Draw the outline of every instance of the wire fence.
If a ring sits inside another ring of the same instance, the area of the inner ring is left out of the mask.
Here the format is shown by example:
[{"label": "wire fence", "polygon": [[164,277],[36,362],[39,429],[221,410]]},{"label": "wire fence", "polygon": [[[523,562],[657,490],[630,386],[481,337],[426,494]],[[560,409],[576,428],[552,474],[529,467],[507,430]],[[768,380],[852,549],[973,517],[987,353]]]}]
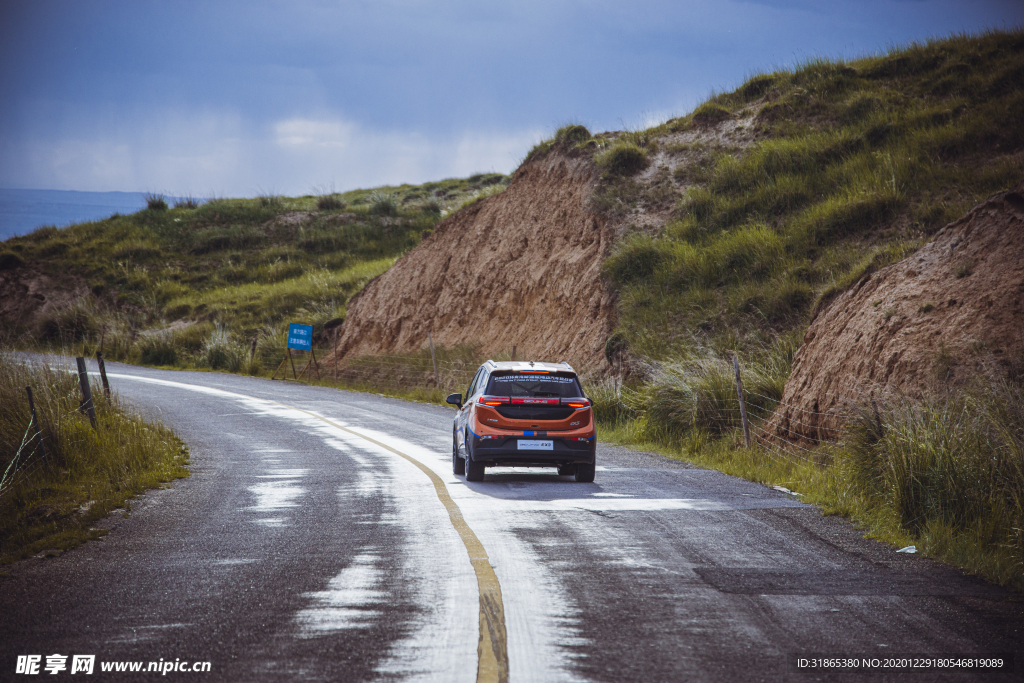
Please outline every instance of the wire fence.
[{"label": "wire fence", "polygon": [[373,386],[394,389],[423,388],[454,392],[464,391],[483,361],[475,359],[438,359],[435,366],[430,357],[387,355],[366,355],[340,360],[335,367],[334,358],[320,359],[314,364],[310,355],[297,355],[290,357],[285,353],[275,354],[266,354],[261,358],[265,368],[271,370],[278,379],[317,379],[321,381],[336,381],[342,385]]},{"label": "wire fence", "polygon": [[744,391],[745,397],[752,397],[755,401],[746,400],[749,422],[755,440],[772,457],[802,461],[828,467],[833,463],[824,448],[841,444],[845,428],[851,421],[864,418],[866,406],[874,406],[874,420],[878,421],[877,430],[883,430],[874,391],[868,391],[852,385],[848,394],[826,391],[815,392],[818,398],[827,400],[832,407],[825,410],[817,410],[788,402],[756,392]]},{"label": "wire fence", "polygon": [[[17,399],[5,390],[5,414],[2,432],[9,434],[16,428],[21,435],[13,454],[6,457],[0,452],[0,498],[4,497],[45,468],[54,466],[55,440],[61,431],[61,425],[72,419],[84,418],[82,407],[71,409],[61,408],[72,405],[82,405],[78,398],[79,388],[77,377],[71,382],[52,381],[60,374],[71,375],[73,371],[68,367],[61,366],[57,368],[47,367],[33,390],[35,397],[34,416],[25,387],[19,387]],[[103,396],[101,388],[97,385],[91,385],[92,397]],[[15,444],[4,439],[3,451]],[[51,445],[48,459],[46,445],[48,441]],[[14,387],[4,387],[9,390]]]}]

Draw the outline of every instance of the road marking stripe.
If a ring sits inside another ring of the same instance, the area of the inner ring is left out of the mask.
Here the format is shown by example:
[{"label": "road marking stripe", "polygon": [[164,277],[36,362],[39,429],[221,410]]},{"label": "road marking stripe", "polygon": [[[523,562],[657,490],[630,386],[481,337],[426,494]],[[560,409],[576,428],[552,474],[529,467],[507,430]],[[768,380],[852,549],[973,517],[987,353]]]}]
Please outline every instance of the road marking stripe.
[{"label": "road marking stripe", "polygon": [[449,514],[451,522],[458,533],[466,548],[478,582],[479,606],[478,674],[477,683],[508,682],[509,670],[507,650],[507,638],[500,584],[490,562],[484,546],[465,520],[458,506],[451,497],[443,480],[426,465],[388,445],[340,425],[315,413],[274,401],[270,401],[287,408],[307,414],[343,431],[368,441],[405,459],[417,467],[429,477],[434,486],[437,495]]},{"label": "road marking stripe", "polygon": [[452,524],[465,546],[477,578],[479,597],[479,626],[477,683],[507,683],[509,679],[509,669],[506,628],[500,584],[491,564],[484,546],[465,520],[458,506],[451,497],[443,480],[422,462],[388,445],[343,426],[313,412],[268,399],[255,397],[224,390],[164,380],[127,375],[118,377],[160,383],[172,384],[188,388],[193,387],[273,404],[311,416],[345,432],[370,442],[410,462],[426,474],[433,484],[438,497],[448,513]]}]

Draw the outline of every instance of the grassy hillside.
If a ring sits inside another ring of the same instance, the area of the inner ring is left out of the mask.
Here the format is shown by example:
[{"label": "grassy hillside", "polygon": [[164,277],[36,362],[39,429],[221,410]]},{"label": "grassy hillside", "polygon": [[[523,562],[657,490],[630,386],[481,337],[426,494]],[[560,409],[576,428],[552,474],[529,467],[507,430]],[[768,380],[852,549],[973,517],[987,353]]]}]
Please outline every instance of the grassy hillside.
[{"label": "grassy hillside", "polygon": [[[604,205],[619,211],[628,234],[606,265],[606,272],[620,293],[621,330],[635,355],[658,359],[690,357],[703,349],[762,348],[787,332],[804,330],[813,306],[856,280],[865,270],[903,258],[941,227],[990,194],[1008,188],[1024,177],[1024,33],[1018,32],[938,40],[851,62],[813,60],[796,69],[756,75],[732,92],[715,95],[689,115],[591,147],[608,168],[601,198]],[[632,151],[648,171],[618,172],[609,162]],[[665,219],[652,226],[634,220],[642,213],[660,213]]]},{"label": "grassy hillside", "polygon": [[50,345],[84,344],[90,351],[103,341],[106,357],[162,365],[189,365],[255,371],[243,365],[251,339],[258,338],[261,352],[280,355],[287,321],[310,322],[319,333],[327,322],[343,320],[348,299],[372,278],[388,269],[397,257],[414,246],[446,213],[503,188],[508,179],[499,174],[483,174],[464,179],[293,198],[263,196],[253,199],[180,200],[172,207],[162,197],[152,197],[146,211],[58,229],[48,226],[4,242],[0,259],[8,269],[25,263],[56,276],[76,275],[85,279],[94,296],[38,320],[22,321],[21,343]]}]

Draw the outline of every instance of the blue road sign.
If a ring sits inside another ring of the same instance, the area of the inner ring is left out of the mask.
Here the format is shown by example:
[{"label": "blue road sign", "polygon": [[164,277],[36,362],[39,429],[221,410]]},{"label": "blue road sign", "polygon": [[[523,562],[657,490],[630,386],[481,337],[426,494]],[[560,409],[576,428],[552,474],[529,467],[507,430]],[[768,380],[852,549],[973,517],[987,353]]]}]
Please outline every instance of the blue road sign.
[{"label": "blue road sign", "polygon": [[313,328],[309,325],[294,323],[290,323],[289,327],[287,348],[301,350],[311,350],[312,344]]}]

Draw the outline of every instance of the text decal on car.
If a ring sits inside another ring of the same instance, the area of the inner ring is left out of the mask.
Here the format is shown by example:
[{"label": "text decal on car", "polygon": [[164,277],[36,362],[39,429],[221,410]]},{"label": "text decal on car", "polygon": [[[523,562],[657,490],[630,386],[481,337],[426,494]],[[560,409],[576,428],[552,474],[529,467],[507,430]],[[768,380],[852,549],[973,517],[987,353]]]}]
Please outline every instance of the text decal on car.
[{"label": "text decal on car", "polygon": [[553,440],[518,440],[517,450],[553,450]]},{"label": "text decal on car", "polygon": [[514,375],[501,375],[492,378],[492,381],[497,383],[502,382],[506,382],[515,383],[524,381],[569,384],[575,381],[573,377],[568,377],[552,375],[541,377],[525,377],[521,375],[512,374]]}]

